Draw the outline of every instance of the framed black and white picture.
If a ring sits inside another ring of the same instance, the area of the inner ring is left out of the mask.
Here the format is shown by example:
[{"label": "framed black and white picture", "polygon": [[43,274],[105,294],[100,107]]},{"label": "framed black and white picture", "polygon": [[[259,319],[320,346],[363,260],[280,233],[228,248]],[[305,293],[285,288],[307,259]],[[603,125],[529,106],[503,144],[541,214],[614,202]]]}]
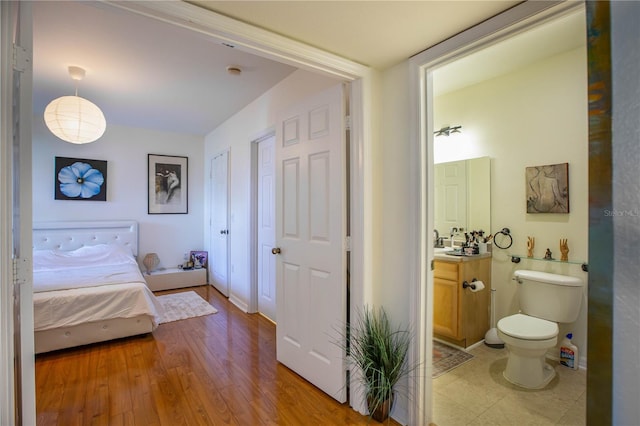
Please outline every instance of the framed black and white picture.
[{"label": "framed black and white picture", "polygon": [[55,157],[54,199],[59,200],[107,201],[107,161],[99,160],[82,159],[63,157]]},{"label": "framed black and white picture", "polygon": [[148,154],[148,214],[188,214],[188,157]]}]

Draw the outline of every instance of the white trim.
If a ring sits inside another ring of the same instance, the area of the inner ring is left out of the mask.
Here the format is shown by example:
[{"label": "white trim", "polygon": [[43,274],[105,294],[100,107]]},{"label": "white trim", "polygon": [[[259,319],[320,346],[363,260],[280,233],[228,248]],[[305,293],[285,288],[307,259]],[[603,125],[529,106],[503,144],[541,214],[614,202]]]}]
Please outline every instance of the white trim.
[{"label": "white trim", "polygon": [[543,21],[583,6],[583,2],[546,2],[526,1],[417,55],[410,59],[411,85],[411,96],[412,162],[411,167],[413,176],[419,176],[419,182],[412,182],[412,229],[416,230],[412,244],[414,255],[411,260],[412,279],[411,284],[411,320],[418,334],[411,352],[413,359],[422,360],[424,366],[414,381],[412,392],[416,395],[415,418],[410,411],[410,424],[429,424],[431,420],[432,391],[430,378],[431,372],[433,315],[433,275],[430,271],[430,263],[433,258],[433,248],[429,243],[433,230],[433,192],[430,185],[433,179],[433,132],[432,111],[433,107],[432,72],[437,67],[521,32]]},{"label": "white trim", "polygon": [[[372,173],[372,166],[371,149],[366,149],[371,146],[372,134],[371,112],[372,78],[363,78],[353,81],[350,85],[349,103],[351,122],[350,139],[350,218],[350,234],[351,240],[350,263],[350,307],[349,305],[350,318],[356,318],[365,304],[372,304],[372,290],[370,286],[363,283],[372,283],[373,238],[372,221],[373,208],[371,191]],[[367,414],[366,404],[362,396],[361,381],[357,380],[355,375],[351,373],[351,378],[349,386],[350,393],[349,400],[352,407],[362,414]]]},{"label": "white trim", "polygon": [[236,296],[230,293],[229,297],[229,301],[233,304],[244,313],[249,313],[249,307],[244,301],[240,299]]},{"label": "white trim", "polygon": [[257,270],[258,256],[257,250],[258,216],[258,207],[257,203],[258,191],[258,149],[259,143],[272,137],[275,137],[276,129],[272,127],[262,132],[251,140],[251,147],[250,192],[250,242],[249,246],[250,266],[250,296],[247,311],[251,313],[258,313],[258,274]]},{"label": "white trim", "polygon": [[[14,414],[16,424],[36,424],[35,391],[35,368],[33,326],[31,226],[32,218],[32,163],[31,129],[32,109],[32,19],[31,5],[27,2],[10,2],[14,4],[2,10],[3,19],[11,20],[6,27],[7,33],[3,33],[3,51],[7,46],[9,50],[2,53],[2,73],[7,79],[2,82],[3,121],[2,126],[2,153],[12,153],[4,161],[11,166],[7,168],[9,190],[5,192],[7,204],[3,203],[2,214],[3,239],[12,250],[2,252],[3,264],[13,258],[11,281],[2,282],[3,291],[11,289],[9,298],[2,300],[4,313],[13,314],[13,323],[9,331],[14,333],[10,349],[13,353],[8,365],[13,369],[13,381],[16,386],[10,390],[7,400],[15,402],[10,411]],[[15,43],[22,56],[19,73],[14,71],[11,60],[7,60],[12,53],[11,43]],[[19,307],[14,313],[14,306],[19,303]]]},{"label": "white trim", "polygon": [[8,2],[0,2],[0,61],[2,65],[1,82],[0,80],[2,97],[0,105],[0,218],[1,225],[0,232],[0,424],[13,424],[15,415],[14,406],[15,402],[13,361],[14,357],[13,332],[13,273],[12,246],[13,236],[11,223],[12,211],[12,128],[11,124],[12,108],[11,98],[13,73],[9,72],[12,52],[11,34],[14,27],[12,20],[15,9],[13,4]]},{"label": "white trim", "polygon": [[241,50],[300,68],[325,74],[347,80],[352,80],[365,76],[369,69],[364,66],[319,49],[265,30],[230,18],[199,6],[183,2],[172,1],[166,2],[132,1],[107,1],[109,3],[124,9],[151,17],[214,37],[218,40]]}]

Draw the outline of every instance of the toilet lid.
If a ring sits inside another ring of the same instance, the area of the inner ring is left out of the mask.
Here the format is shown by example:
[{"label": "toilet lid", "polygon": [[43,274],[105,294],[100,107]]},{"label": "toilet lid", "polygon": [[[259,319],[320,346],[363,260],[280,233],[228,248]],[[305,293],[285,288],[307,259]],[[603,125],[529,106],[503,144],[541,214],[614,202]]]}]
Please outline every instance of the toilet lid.
[{"label": "toilet lid", "polygon": [[552,338],[557,336],[558,332],[558,325],[554,322],[521,314],[516,314],[500,319],[497,325],[498,329],[504,333],[515,338],[530,340],[543,340]]}]

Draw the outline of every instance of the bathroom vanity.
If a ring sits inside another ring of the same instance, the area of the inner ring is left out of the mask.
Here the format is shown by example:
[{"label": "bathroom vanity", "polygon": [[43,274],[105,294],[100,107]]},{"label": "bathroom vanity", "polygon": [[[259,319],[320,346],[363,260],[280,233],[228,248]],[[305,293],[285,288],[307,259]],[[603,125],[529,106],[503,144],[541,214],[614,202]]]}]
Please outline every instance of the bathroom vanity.
[{"label": "bathroom vanity", "polygon": [[[484,255],[466,256],[452,256],[444,254],[435,254],[434,264],[434,337],[444,340],[464,348],[468,347],[482,340],[490,327],[491,257],[489,253]],[[471,287],[464,288],[463,283],[471,284],[474,279],[484,282],[485,288],[479,291],[473,292]]]}]

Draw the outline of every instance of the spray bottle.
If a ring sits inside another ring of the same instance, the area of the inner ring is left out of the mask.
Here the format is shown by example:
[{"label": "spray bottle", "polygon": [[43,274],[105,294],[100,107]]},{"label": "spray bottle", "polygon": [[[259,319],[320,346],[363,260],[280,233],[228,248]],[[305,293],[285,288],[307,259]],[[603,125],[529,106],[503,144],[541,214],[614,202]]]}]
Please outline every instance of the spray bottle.
[{"label": "spray bottle", "polygon": [[561,343],[560,352],[560,364],[573,369],[576,370],[578,369],[579,360],[578,353],[578,347],[571,342],[572,337],[572,333],[568,333]]}]

